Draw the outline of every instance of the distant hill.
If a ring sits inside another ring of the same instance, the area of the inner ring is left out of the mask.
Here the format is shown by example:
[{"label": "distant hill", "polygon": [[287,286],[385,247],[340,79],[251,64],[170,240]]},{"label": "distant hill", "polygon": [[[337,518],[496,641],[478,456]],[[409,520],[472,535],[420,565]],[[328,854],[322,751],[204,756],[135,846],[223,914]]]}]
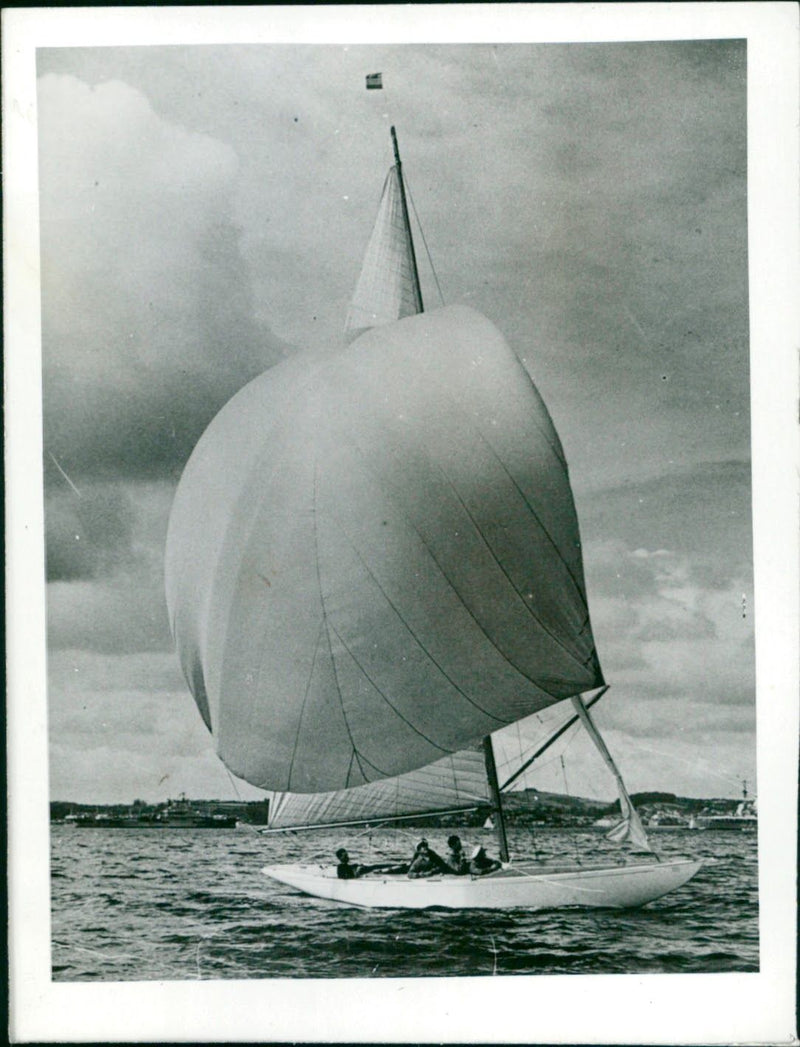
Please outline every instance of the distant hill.
[{"label": "distant hill", "polygon": [[[682,797],[668,792],[641,792],[631,794],[631,799],[635,808],[658,808],[670,810],[687,815],[707,811],[718,813],[732,813],[742,800],[734,798],[696,798]],[[605,807],[603,814],[620,814],[620,804],[617,800]]]},{"label": "distant hill", "polygon": [[[620,814],[620,803],[549,792],[528,788],[504,794],[504,812],[509,826],[588,826],[601,818]],[[645,819],[657,811],[686,816],[703,812],[713,814],[728,814],[733,812],[741,801],[737,799],[721,798],[704,799],[681,797],[662,791],[633,793],[630,799]],[[154,815],[168,808],[169,804],[148,804],[136,799],[133,804],[104,805],[55,801],[50,802],[50,821],[62,821],[69,816],[105,814],[111,816]],[[212,800],[191,800],[191,805],[213,815],[234,815],[242,821],[264,825],[268,819],[268,800],[244,802]],[[445,815],[420,816],[407,820],[403,824],[434,828],[482,826],[493,812],[487,803],[471,811]]]}]

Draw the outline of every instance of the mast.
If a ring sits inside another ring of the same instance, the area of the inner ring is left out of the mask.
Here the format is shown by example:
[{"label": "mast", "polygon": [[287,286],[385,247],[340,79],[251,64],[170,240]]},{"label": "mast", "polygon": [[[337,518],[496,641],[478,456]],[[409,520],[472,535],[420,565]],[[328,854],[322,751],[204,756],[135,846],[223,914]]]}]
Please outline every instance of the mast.
[{"label": "mast", "polygon": [[497,830],[501,862],[509,862],[509,857],[501,795],[498,783],[497,773],[491,736],[487,735],[483,740],[483,746],[487,778],[497,818]]},{"label": "mast", "polygon": [[408,238],[414,286],[414,292],[418,314],[424,311],[419,277],[405,191],[402,169],[395,127],[391,126],[391,133],[402,209],[404,222]]}]

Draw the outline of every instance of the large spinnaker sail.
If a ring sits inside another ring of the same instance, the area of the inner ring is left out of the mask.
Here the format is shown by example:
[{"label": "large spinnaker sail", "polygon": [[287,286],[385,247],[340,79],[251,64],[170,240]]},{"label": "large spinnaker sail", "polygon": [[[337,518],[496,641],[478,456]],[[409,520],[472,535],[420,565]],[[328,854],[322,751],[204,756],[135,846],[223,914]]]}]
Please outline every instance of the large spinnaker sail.
[{"label": "large spinnaker sail", "polygon": [[416,815],[473,810],[490,802],[482,752],[475,750],[466,750],[443,758],[426,767],[401,775],[349,789],[318,794],[274,793],[270,802],[269,828],[276,829],[333,825],[374,824]]},{"label": "large spinnaker sail", "polygon": [[364,330],[422,312],[422,305],[414,258],[414,250],[403,204],[401,179],[402,174],[396,165],[387,172],[377,216],[345,323],[345,334],[350,341]]},{"label": "large spinnaker sail", "polygon": [[587,610],[578,526],[562,448],[545,406],[528,375],[493,324],[470,308],[449,307],[376,328],[321,360],[291,359],[254,380],[229,402],[202,437],[181,479],[170,521],[166,555],[167,605],[184,672],[223,759],[232,772],[267,790],[313,793],[345,789],[426,766],[541,708],[603,684]]}]

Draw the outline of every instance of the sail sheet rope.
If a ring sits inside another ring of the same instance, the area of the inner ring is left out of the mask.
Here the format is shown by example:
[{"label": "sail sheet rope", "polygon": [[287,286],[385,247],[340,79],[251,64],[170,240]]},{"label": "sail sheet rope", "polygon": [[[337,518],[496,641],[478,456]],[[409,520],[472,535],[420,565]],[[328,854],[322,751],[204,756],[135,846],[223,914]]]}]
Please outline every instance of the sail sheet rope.
[{"label": "sail sheet rope", "polygon": [[[561,751],[547,759],[535,761],[535,772],[540,772],[563,760],[563,756],[581,734],[578,730],[573,730],[570,737],[565,742]],[[522,779],[522,787],[526,789],[532,787],[527,784],[526,777],[527,771],[532,769],[534,765],[530,764],[518,777]],[[506,768],[512,764],[511,759],[501,757],[498,761],[499,765]],[[522,758],[524,760],[526,755],[537,748],[537,742],[528,746]],[[515,791],[509,789],[507,782],[501,785],[501,792],[505,794]],[[569,727],[575,727],[577,720],[571,723]]]}]

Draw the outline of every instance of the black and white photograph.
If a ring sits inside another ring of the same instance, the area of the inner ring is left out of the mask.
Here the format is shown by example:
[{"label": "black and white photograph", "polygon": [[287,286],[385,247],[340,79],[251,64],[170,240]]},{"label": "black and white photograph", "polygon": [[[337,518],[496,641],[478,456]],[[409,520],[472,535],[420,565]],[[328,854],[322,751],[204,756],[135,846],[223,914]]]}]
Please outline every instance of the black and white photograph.
[{"label": "black and white photograph", "polygon": [[[769,110],[784,138],[760,126],[776,87],[762,60],[771,53],[782,76],[797,51],[797,11],[779,4],[612,5],[620,26],[581,23],[582,4],[489,10],[491,5],[375,9],[164,9],[165,25],[114,9],[62,12],[5,73],[4,103],[33,167],[5,177],[11,205],[31,207],[29,256],[10,259],[6,302],[9,477],[9,736],[13,1022],[25,1038],[245,1039],[596,1042],[613,1027],[620,1042],[792,1041],[797,752],[796,311],[789,293],[798,251],[779,239],[796,224],[796,108]],[[30,1013],[33,972],[51,999],[48,1027]],[[323,1022],[297,1002],[309,993],[336,1016]],[[261,1005],[231,1014],[234,992]],[[575,991],[599,1014],[575,1014]],[[94,1018],[77,1001],[99,1000]]]}]

